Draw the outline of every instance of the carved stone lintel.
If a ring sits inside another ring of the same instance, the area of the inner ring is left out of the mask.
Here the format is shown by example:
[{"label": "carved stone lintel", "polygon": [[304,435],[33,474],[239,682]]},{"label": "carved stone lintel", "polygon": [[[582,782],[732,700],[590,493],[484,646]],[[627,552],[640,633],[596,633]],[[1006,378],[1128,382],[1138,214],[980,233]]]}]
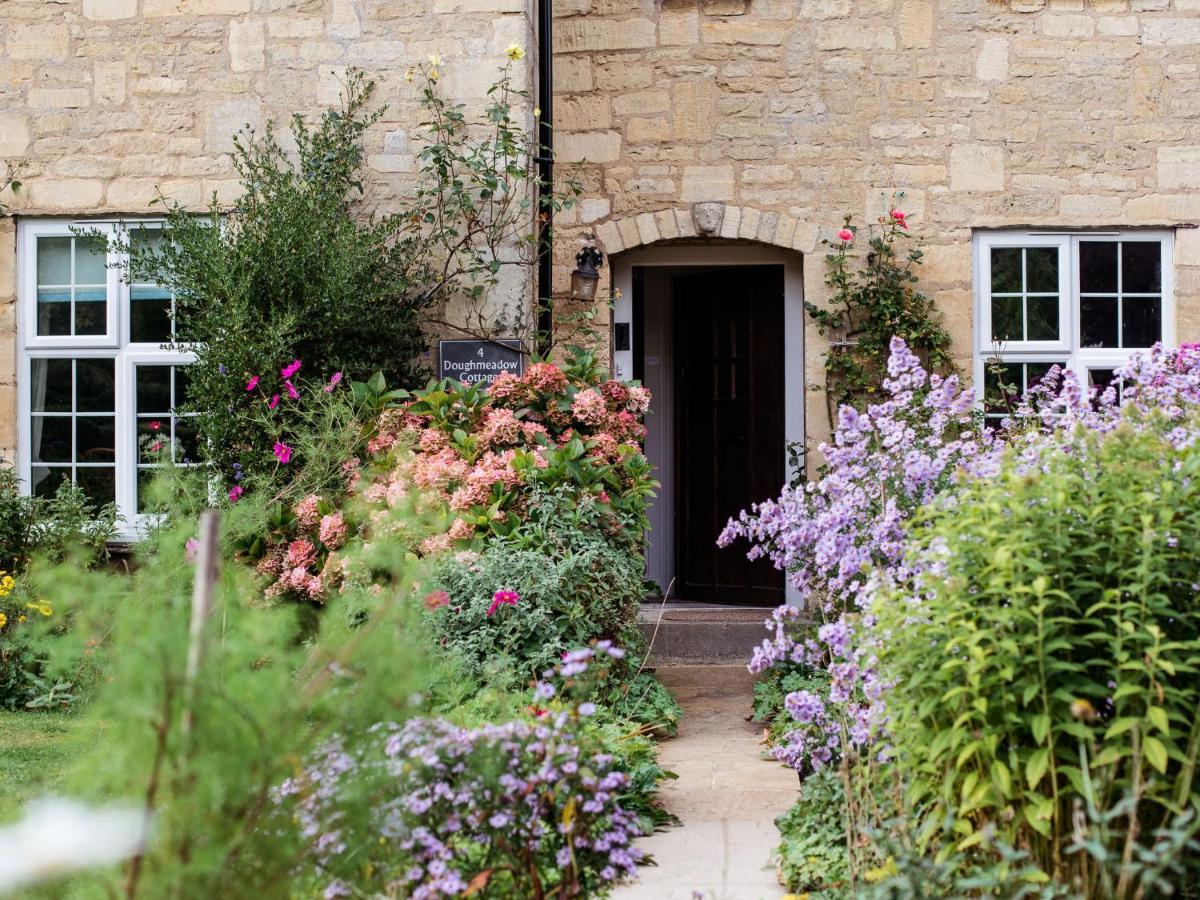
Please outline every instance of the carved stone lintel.
[{"label": "carved stone lintel", "polygon": [[724,202],[701,202],[693,205],[692,216],[698,233],[708,236],[716,236],[720,231],[724,217],[725,207]]}]

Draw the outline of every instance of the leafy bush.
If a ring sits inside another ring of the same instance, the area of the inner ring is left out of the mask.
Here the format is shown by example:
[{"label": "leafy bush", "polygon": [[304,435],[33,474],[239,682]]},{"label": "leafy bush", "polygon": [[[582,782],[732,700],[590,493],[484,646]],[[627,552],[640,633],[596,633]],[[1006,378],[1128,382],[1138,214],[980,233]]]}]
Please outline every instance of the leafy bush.
[{"label": "leafy bush", "polygon": [[17,473],[9,463],[0,463],[0,572],[12,574],[23,570],[28,560],[32,539],[31,533],[35,519],[34,512],[34,500],[21,492]]},{"label": "leafy bush", "polygon": [[1127,814],[1113,827],[1089,835],[1114,862],[1135,848],[1141,835],[1168,825],[1176,814],[1200,802],[1193,775],[1200,746],[1195,711],[1200,702],[1200,479],[1200,449],[1127,426],[1107,434],[1079,431],[1068,454],[1052,443],[1036,455],[1006,460],[999,474],[962,486],[952,508],[934,509],[915,546],[937,562],[917,584],[918,605],[902,594],[876,604],[883,636],[877,645],[883,678],[903,684],[889,699],[891,732],[923,840],[948,841],[959,851],[974,846],[989,832],[1013,846],[1026,847],[1040,871],[1091,896],[1135,896],[1127,873],[1105,885],[1104,868],[1084,853],[1067,853],[1081,809],[1098,816],[1128,796]]},{"label": "leafy bush", "polygon": [[780,880],[790,891],[807,893],[813,900],[839,900],[850,897],[850,872],[845,821],[848,813],[845,792],[839,777],[829,770],[824,770],[803,781],[798,802],[775,821],[782,839],[776,854]]},{"label": "leafy bush", "polygon": [[[431,583],[446,593],[445,602],[431,613],[432,626],[440,642],[461,654],[477,674],[485,671],[520,685],[554,664],[564,652],[598,638],[607,638],[636,651],[643,643],[636,625],[636,611],[644,598],[642,561],[585,534],[573,534],[566,552],[526,549],[511,539],[495,538],[479,552],[445,555],[431,573]],[[511,591],[520,596],[515,604],[493,607],[496,591]]]},{"label": "leafy bush", "polygon": [[[271,123],[259,134],[248,128],[235,136],[232,160],[242,192],[230,210],[214,200],[203,217],[168,200],[162,241],[122,239],[119,247],[130,254],[130,277],[163,285],[175,297],[176,342],[197,355],[189,373],[187,409],[196,412],[201,454],[229,480],[234,462],[261,475],[272,470],[257,412],[263,399],[245,385],[301,359],[309,373],[365,379],[379,370],[391,383],[413,387],[425,378],[418,358],[427,345],[424,328],[435,306],[460,293],[468,309],[483,305],[505,266],[528,265],[535,250],[530,200],[537,180],[532,171],[533,143],[514,119],[511,62],[501,69],[479,122],[437,94],[437,69],[423,66],[419,100],[426,120],[416,133],[420,171],[415,189],[387,216],[373,211],[363,182],[364,136],[387,109],[371,105],[376,82],[355,71],[348,76],[341,108],[326,110],[315,124],[293,115],[289,143],[279,140]],[[521,321],[492,324],[521,334]],[[561,206],[563,201],[543,196],[544,204]]]}]

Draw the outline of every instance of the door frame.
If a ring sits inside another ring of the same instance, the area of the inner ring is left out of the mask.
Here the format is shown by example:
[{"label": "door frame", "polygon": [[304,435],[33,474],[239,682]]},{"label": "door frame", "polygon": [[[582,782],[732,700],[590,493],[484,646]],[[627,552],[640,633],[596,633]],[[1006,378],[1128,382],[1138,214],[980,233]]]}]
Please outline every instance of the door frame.
[{"label": "door frame", "polygon": [[[803,258],[800,253],[756,244],[730,242],[710,245],[676,244],[638,248],[612,257],[610,263],[614,297],[610,320],[610,337],[617,323],[629,324],[631,335],[628,350],[612,350],[610,360],[615,378],[627,380],[633,377],[633,348],[640,345],[640,341],[632,338],[633,320],[633,267],[669,267],[782,265],[784,290],[784,342],[785,346],[784,423],[785,443],[803,443],[805,439],[805,368]],[[788,584],[785,589],[786,603],[798,606],[800,594]],[[794,472],[784,446],[779,449],[785,458],[785,472],[789,478]],[[674,546],[668,548],[667,557],[674,559]],[[659,497],[659,502],[674,502],[674,498]]]}]

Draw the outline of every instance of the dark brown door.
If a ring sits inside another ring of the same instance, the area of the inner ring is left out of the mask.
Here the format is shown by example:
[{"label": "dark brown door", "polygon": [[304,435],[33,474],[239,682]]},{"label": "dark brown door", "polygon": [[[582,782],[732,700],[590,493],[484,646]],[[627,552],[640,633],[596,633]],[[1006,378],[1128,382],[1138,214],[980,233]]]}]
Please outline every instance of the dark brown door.
[{"label": "dark brown door", "polygon": [[777,496],[785,478],[783,268],[779,266],[753,266],[677,272],[673,278],[677,410],[676,589],[679,599],[766,606],[784,602],[784,576],[765,560],[747,561],[745,542],[720,550],[715,541],[728,519],[753,503]]}]

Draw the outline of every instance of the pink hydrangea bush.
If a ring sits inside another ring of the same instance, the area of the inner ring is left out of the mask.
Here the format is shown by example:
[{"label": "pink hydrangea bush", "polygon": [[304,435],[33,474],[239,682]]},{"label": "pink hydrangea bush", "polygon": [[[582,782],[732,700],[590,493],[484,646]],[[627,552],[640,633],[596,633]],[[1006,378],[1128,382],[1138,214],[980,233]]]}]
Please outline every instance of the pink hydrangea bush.
[{"label": "pink hydrangea bush", "polygon": [[632,552],[640,552],[646,501],[655,485],[641,447],[650,396],[644,388],[603,378],[592,354],[580,353],[565,368],[545,362],[532,364],[521,378],[506,372],[490,387],[444,382],[412,395],[395,391],[395,404],[367,423],[362,438],[362,458],[347,459],[334,482],[273,515],[271,531],[246,549],[269,582],[267,597],[319,603],[348,583],[370,582],[370,571],[349,572],[338,550],[351,538],[392,541],[424,556],[479,549],[487,536],[510,535],[519,530],[534,499],[557,490],[559,501],[590,516],[596,530]]}]

